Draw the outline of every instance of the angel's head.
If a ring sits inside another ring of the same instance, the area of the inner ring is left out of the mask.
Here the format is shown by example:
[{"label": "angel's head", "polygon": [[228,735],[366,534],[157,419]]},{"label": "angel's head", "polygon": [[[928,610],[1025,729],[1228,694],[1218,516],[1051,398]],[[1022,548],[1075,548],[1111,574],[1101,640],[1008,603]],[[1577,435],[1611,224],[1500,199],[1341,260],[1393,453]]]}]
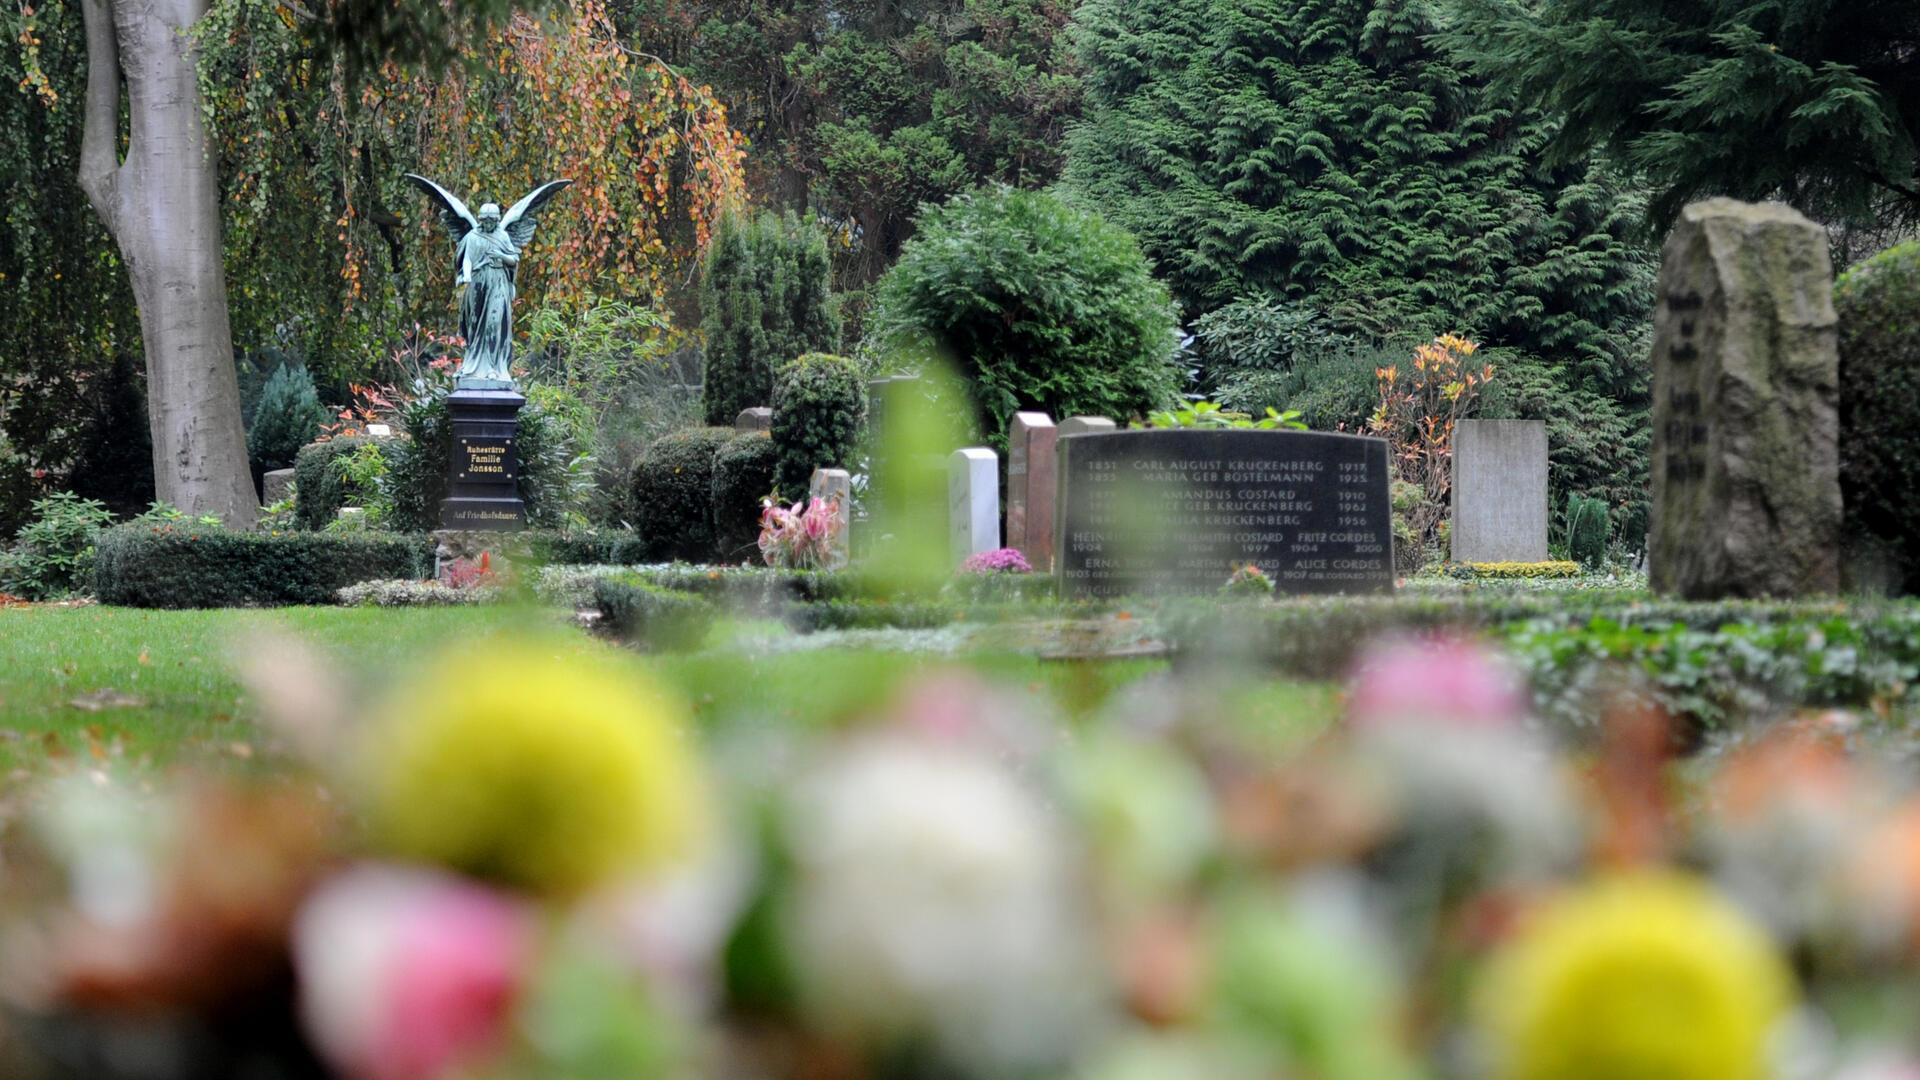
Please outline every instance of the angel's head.
[{"label": "angel's head", "polygon": [[483,232],[491,233],[499,226],[501,218],[501,210],[497,204],[489,202],[481,207],[478,213],[479,226]]}]

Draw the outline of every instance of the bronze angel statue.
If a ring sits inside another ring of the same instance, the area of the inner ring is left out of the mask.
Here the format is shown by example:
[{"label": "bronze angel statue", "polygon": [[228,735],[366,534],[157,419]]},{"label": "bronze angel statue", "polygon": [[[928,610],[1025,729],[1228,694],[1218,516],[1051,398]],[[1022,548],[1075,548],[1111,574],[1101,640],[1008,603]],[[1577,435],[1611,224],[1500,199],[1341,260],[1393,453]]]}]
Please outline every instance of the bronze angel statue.
[{"label": "bronze angel statue", "polygon": [[426,177],[407,173],[408,178],[440,206],[442,220],[454,242],[458,267],[456,284],[467,287],[461,301],[461,334],[465,341],[465,357],[458,374],[460,387],[495,388],[511,386],[512,334],[512,305],[515,295],[516,270],[522,249],[533,239],[541,207],[573,182],[562,178],[539,186],[502,214],[496,203],[483,204],[477,218],[462,201]]}]

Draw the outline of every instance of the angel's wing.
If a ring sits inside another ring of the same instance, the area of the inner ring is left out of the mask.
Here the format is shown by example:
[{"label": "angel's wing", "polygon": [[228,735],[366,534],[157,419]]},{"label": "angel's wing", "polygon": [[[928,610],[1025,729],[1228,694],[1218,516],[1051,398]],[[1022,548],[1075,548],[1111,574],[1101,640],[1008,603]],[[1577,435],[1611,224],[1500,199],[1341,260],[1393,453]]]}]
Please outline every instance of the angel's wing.
[{"label": "angel's wing", "polygon": [[405,177],[422,190],[440,206],[442,220],[456,249],[469,232],[477,227],[478,223],[472,212],[459,198],[425,177],[408,173]]},{"label": "angel's wing", "polygon": [[502,218],[501,227],[517,247],[524,247],[533,237],[537,223],[537,216],[542,207],[562,190],[573,183],[569,178],[546,183],[537,188],[512,206]]}]

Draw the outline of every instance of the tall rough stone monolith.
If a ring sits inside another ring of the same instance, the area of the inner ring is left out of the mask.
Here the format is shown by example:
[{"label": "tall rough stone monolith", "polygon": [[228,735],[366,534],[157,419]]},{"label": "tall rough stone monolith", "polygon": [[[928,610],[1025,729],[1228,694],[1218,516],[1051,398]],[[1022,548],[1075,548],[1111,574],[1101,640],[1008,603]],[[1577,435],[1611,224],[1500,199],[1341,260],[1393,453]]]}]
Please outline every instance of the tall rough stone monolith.
[{"label": "tall rough stone monolith", "polygon": [[1649,566],[1653,589],[1691,599],[1796,596],[1835,592],[1839,589],[1842,505],[1838,476],[1837,333],[1826,230],[1787,206],[1714,199],[1688,205],[1664,247],[1654,326],[1653,511]]}]

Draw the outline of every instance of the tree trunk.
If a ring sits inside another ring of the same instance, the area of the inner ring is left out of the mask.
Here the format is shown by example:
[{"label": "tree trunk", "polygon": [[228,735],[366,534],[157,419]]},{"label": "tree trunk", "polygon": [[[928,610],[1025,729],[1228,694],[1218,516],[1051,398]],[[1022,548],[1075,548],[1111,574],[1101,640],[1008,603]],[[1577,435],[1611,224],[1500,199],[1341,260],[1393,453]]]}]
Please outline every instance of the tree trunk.
[{"label": "tree trunk", "polygon": [[[218,514],[232,528],[252,528],[259,510],[248,463],[225,285],[217,171],[205,127],[189,29],[207,12],[208,0],[82,0],[87,33],[89,73],[80,172],[80,185],[112,234],[127,265],[142,324],[157,496],[191,515]],[[125,80],[129,129],[124,160],[120,153],[120,85]]]}]

